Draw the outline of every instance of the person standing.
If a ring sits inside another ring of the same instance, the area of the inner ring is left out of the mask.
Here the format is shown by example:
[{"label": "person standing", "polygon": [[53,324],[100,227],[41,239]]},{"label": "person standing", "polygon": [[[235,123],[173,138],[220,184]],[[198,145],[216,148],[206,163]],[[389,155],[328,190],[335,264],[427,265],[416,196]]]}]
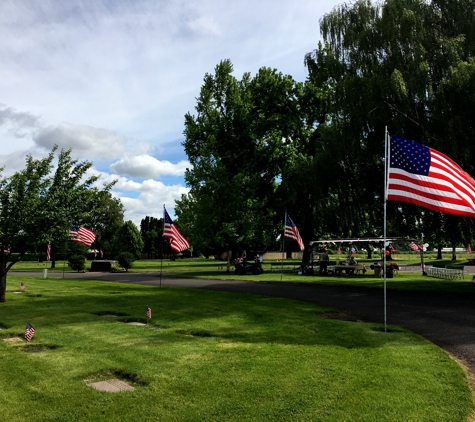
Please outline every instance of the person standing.
[{"label": "person standing", "polygon": [[328,255],[326,250],[322,250],[324,251],[320,254],[319,269],[319,273],[320,275],[325,274],[326,276],[327,272],[328,265],[329,259],[329,255]]}]

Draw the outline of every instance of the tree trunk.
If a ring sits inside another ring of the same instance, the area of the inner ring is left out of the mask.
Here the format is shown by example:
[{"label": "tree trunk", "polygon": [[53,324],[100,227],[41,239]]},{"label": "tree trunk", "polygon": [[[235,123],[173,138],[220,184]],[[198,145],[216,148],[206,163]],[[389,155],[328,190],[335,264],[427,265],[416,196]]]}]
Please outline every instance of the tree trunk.
[{"label": "tree trunk", "polygon": [[456,256],[456,247],[454,243],[452,246],[452,261],[455,261],[457,259]]},{"label": "tree trunk", "polygon": [[7,274],[2,268],[2,272],[0,275],[0,302],[6,302],[6,282]]},{"label": "tree trunk", "polygon": [[439,245],[437,249],[437,258],[435,259],[439,260],[442,260],[442,246]]},{"label": "tree trunk", "polygon": [[1,248],[0,251],[1,254],[0,259],[0,302],[5,302],[6,300],[6,289],[7,267],[7,260],[4,252],[4,248]]}]

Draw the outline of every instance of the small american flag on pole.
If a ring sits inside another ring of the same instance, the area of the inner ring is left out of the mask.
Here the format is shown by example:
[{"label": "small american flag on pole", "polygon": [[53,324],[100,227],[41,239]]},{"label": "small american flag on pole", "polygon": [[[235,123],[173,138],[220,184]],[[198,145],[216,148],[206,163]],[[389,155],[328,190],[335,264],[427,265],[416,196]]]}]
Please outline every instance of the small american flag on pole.
[{"label": "small american flag on pole", "polygon": [[28,343],[32,338],[35,332],[35,328],[28,323],[27,323],[24,337]]},{"label": "small american flag on pole", "polygon": [[467,253],[470,254],[472,253],[471,246],[472,245],[468,244],[467,249]]},{"label": "small american flag on pole", "polygon": [[170,217],[164,206],[164,232],[163,237],[168,238],[170,242],[170,246],[172,250],[178,253],[190,248],[190,245],[188,241],[182,234],[173,222]]},{"label": "small american flag on pole", "polygon": [[81,243],[86,244],[84,245],[90,246],[95,240],[95,233],[91,230],[83,226],[81,227],[80,227],[77,233],[77,238],[71,240]]},{"label": "small american flag on pole", "polygon": [[305,250],[304,249],[304,245],[298,229],[297,227],[291,218],[286,214],[285,222],[285,226],[284,237],[290,239],[297,241],[298,244],[301,251]]},{"label": "small american flag on pole", "polygon": [[20,287],[22,291],[25,290],[26,287],[24,283],[21,283]]},{"label": "small american flag on pole", "polygon": [[48,243],[47,248],[46,255],[47,261],[51,261],[51,243]]},{"label": "small american flag on pole", "polygon": [[147,318],[151,319],[152,315],[152,311],[150,307],[148,305],[147,310]]},{"label": "small american flag on pole", "polygon": [[409,246],[412,250],[416,252],[417,250],[418,252],[419,248],[414,242],[411,242],[409,245]]}]

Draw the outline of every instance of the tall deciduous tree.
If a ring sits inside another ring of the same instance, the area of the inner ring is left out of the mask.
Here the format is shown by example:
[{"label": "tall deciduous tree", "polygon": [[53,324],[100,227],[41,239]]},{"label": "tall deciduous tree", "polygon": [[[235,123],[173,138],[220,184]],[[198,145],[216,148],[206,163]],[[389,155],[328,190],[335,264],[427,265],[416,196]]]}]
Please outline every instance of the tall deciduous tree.
[{"label": "tall deciduous tree", "polygon": [[285,161],[288,157],[288,150],[292,149],[292,135],[298,130],[299,120],[295,114],[298,110],[297,101],[301,88],[291,77],[283,75],[274,70],[262,68],[254,79],[247,74],[239,81],[232,75],[233,69],[230,60],[224,60],[216,67],[214,75],[206,74],[196,108],[196,115],[187,114],[185,118],[185,140],[183,144],[192,166],[186,173],[186,182],[191,189],[188,195],[177,201],[176,212],[182,227],[190,234],[191,242],[200,250],[240,250],[245,249],[264,250],[276,239],[278,224],[282,221],[285,199],[280,197],[277,192]]},{"label": "tall deciduous tree", "polygon": [[[56,146],[47,158],[35,160],[28,155],[25,169],[20,171],[9,177],[0,179],[0,302],[5,301],[7,273],[14,264],[23,258],[27,252],[46,247],[47,243],[64,244],[67,240],[70,225],[73,220],[81,222],[90,221],[93,205],[99,198],[101,191],[93,187],[93,183],[97,180],[97,176],[85,177],[87,171],[93,163],[87,162],[79,162],[71,158],[71,150],[62,151],[58,154],[56,168],[52,172]],[[16,254],[15,255],[4,253],[7,248]],[[112,185],[104,186],[104,191],[110,189]]]},{"label": "tall deciduous tree", "polygon": [[[349,198],[354,202],[358,198],[367,210],[377,210],[381,216],[382,192],[383,165],[382,167],[384,126],[391,132],[423,143],[447,154],[472,174],[474,169],[474,125],[471,111],[475,105],[472,53],[475,49],[473,27],[475,2],[470,0],[458,1],[388,0],[376,3],[366,0],[342,4],[321,19],[321,32],[326,44],[306,56],[310,81],[332,87],[332,126],[339,135],[343,148],[335,157],[357,177],[352,179],[347,175],[347,186],[338,199]],[[388,208],[393,227],[398,227],[416,232],[421,226],[421,219],[427,220],[425,226],[433,225],[442,218],[431,211],[407,204],[389,203]],[[452,230],[445,235],[446,241],[460,241],[462,230]],[[449,217],[443,216],[443,228],[454,227]],[[382,217],[378,221],[370,218],[377,229],[381,230]],[[352,214],[359,219],[361,212]],[[346,151],[351,152],[346,159]],[[473,220],[465,225],[473,225]]]},{"label": "tall deciduous tree", "polygon": [[144,247],[144,243],[140,234],[139,230],[133,221],[129,220],[124,223],[118,230],[116,236],[116,249],[119,253],[123,252],[127,252],[132,253],[138,260],[141,256],[141,253]]}]

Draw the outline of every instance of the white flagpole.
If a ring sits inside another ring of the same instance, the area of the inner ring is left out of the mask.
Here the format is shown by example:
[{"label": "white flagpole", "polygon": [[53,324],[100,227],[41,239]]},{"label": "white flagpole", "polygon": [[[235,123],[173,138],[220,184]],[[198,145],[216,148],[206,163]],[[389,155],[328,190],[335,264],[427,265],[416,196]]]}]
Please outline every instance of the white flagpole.
[{"label": "white flagpole", "polygon": [[286,218],[286,212],[285,210],[284,217],[284,231],[282,235],[282,252],[281,269],[281,281],[282,283],[283,275],[283,262],[285,251],[284,245],[285,237]]},{"label": "white flagpole", "polygon": [[384,232],[383,249],[384,253],[383,258],[384,289],[384,331],[387,332],[387,308],[386,285],[386,247],[386,241],[387,235],[386,231],[387,223],[387,192],[388,188],[389,156],[388,151],[389,147],[387,126],[385,126],[385,147],[384,170],[385,175],[384,180]]},{"label": "white flagpole", "polygon": [[163,236],[164,232],[165,216],[165,203],[163,206],[163,220],[162,229],[161,248],[161,260],[159,286],[161,288],[162,275],[163,269]]}]

